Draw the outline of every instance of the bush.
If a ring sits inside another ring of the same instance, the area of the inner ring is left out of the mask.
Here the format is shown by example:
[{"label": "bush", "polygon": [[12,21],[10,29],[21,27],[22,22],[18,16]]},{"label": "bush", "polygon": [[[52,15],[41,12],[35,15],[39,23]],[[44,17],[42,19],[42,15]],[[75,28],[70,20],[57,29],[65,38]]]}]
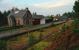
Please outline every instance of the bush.
[{"label": "bush", "polygon": [[70,50],[79,50],[79,46],[74,46],[69,49]]},{"label": "bush", "polygon": [[73,29],[73,32],[74,34],[79,36],[79,29],[75,29],[77,28]]},{"label": "bush", "polygon": [[6,44],[7,44],[6,40],[0,40],[0,50],[6,50]]},{"label": "bush", "polygon": [[74,22],[73,20],[72,24],[74,28],[79,28],[79,19],[74,19]]},{"label": "bush", "polygon": [[68,27],[65,23],[62,27],[62,30],[61,31],[63,32],[68,29]]},{"label": "bush", "polygon": [[29,36],[29,46],[30,46],[36,43],[36,39],[31,33]]}]

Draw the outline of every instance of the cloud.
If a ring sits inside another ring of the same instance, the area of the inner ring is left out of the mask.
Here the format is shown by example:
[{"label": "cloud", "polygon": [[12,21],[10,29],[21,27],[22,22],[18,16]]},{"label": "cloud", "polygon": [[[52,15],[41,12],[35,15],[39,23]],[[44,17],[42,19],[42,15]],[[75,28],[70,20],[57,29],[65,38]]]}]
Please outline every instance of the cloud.
[{"label": "cloud", "polygon": [[33,5],[33,6],[41,8],[54,8],[63,6],[67,5],[71,3],[71,0],[70,1],[68,0],[58,0],[58,1],[54,3],[53,0],[49,2],[39,3]]},{"label": "cloud", "polygon": [[[25,7],[29,7],[32,13],[33,12],[37,12],[38,14],[42,14],[46,15],[53,14],[62,13],[66,11],[72,11],[72,9],[71,9],[73,6],[73,4],[75,0],[33,0],[35,1],[31,0],[0,0],[0,10],[2,11],[11,9],[13,7],[17,7],[21,9],[24,9]],[[69,7],[69,5],[70,5],[70,6]],[[47,12],[47,13],[46,14],[46,12]]]},{"label": "cloud", "polygon": [[11,9],[13,7],[22,8],[20,9],[27,7],[25,6],[29,6],[24,2],[26,0],[21,1],[23,0],[19,1],[21,0],[0,0],[0,10],[2,11]]},{"label": "cloud", "polygon": [[3,0],[1,1],[0,2],[0,9],[1,11],[8,10],[15,6],[15,4],[13,4],[13,0]]},{"label": "cloud", "polygon": [[1,3],[3,0],[0,0]]},{"label": "cloud", "polygon": [[72,10],[73,6],[71,5],[66,5],[68,6],[63,6],[56,8],[48,8],[50,9],[42,8],[34,7],[30,7],[31,12],[37,12],[37,14],[41,14],[46,15],[44,16],[51,15],[62,14],[66,12],[71,12],[73,9]]}]

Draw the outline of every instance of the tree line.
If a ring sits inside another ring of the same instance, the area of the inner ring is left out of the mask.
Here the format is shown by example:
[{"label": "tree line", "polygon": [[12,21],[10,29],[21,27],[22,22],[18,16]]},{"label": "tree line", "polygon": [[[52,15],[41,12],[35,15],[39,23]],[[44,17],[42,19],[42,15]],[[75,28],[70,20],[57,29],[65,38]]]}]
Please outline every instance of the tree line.
[{"label": "tree line", "polygon": [[75,18],[79,19],[79,0],[76,0],[73,7],[73,11],[71,12],[67,12],[62,15],[65,15],[71,18]]},{"label": "tree line", "polygon": [[0,27],[3,26],[9,25],[8,24],[7,16],[9,15],[10,11],[6,11],[2,12],[0,10]]}]

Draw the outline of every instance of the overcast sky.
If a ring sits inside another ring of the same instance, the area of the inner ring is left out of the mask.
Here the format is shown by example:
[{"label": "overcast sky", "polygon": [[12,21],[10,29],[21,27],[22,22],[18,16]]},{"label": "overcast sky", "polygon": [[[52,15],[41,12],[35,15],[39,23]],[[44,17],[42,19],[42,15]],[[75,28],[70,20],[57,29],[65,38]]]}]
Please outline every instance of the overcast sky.
[{"label": "overcast sky", "polygon": [[19,9],[23,9],[27,7],[29,8],[32,13],[35,12],[37,12],[38,14],[49,15],[55,14],[53,15],[58,14],[63,14],[64,12],[68,12],[72,11],[72,10],[75,0],[0,0],[0,10],[2,11],[11,9],[13,7],[18,7]]}]

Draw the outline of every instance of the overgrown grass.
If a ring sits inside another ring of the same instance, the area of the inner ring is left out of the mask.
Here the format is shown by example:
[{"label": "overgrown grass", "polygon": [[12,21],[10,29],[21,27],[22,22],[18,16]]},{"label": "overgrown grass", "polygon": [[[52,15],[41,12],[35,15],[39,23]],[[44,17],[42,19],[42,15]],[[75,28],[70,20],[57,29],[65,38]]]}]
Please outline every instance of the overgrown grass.
[{"label": "overgrown grass", "polygon": [[48,42],[43,41],[39,43],[30,48],[26,49],[29,50],[45,50],[43,49],[49,45],[49,42]]}]

